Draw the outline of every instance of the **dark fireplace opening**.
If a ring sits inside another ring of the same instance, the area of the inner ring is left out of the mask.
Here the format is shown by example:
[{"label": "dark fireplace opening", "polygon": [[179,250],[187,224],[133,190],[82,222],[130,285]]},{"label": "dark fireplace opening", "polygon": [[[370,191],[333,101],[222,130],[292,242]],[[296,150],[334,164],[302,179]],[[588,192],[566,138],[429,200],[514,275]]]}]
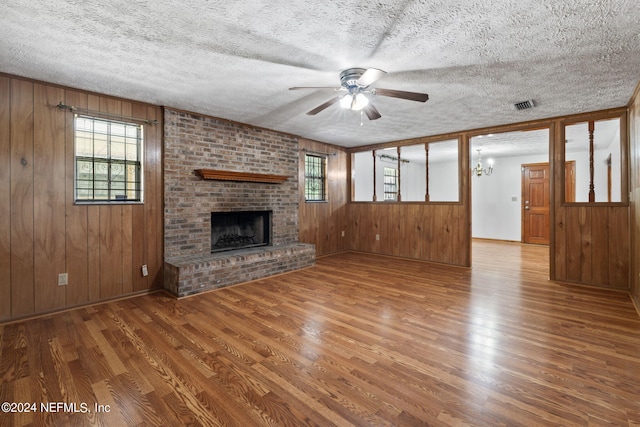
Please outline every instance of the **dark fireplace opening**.
[{"label": "dark fireplace opening", "polygon": [[269,246],[271,243],[271,229],[272,211],[238,211],[234,212],[211,212],[211,253],[232,250],[262,246]]}]

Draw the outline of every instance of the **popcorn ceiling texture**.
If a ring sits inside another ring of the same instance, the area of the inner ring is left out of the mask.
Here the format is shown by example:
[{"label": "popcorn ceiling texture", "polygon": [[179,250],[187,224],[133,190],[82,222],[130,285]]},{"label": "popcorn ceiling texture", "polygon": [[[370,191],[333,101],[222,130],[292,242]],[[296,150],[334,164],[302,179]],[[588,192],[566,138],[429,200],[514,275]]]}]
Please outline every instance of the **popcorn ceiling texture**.
[{"label": "popcorn ceiling texture", "polygon": [[[205,114],[346,146],[360,145],[609,108],[626,105],[640,77],[640,8],[635,0],[431,0],[384,0],[372,2],[348,2],[333,0],[311,2],[298,0],[234,2],[214,0],[105,0],[83,1],[5,0],[0,8],[0,71],[17,75]],[[356,66],[381,68],[390,74],[375,84],[380,87],[430,93],[430,100],[426,104],[381,97],[373,99],[383,118],[360,126],[360,115],[334,106],[313,117],[304,113],[330,98],[334,94],[326,91],[287,91],[290,86],[337,86],[340,70]],[[511,104],[533,98],[538,108],[517,112]]]}]

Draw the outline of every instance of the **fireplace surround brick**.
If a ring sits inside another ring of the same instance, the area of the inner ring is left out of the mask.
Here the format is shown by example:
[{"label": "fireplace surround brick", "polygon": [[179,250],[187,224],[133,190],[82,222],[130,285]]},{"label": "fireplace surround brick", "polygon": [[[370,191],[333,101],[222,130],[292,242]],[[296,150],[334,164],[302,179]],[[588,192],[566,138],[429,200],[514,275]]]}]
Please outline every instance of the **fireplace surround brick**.
[{"label": "fireplace surround brick", "polygon": [[[165,288],[177,295],[193,293],[194,289],[185,290],[175,289],[175,265],[183,265],[188,258],[196,260],[195,265],[218,262],[220,254],[211,254],[211,211],[273,210],[272,235],[272,247],[262,248],[263,256],[275,258],[272,252],[280,247],[295,247],[299,249],[277,255],[294,258],[286,262],[277,257],[278,261],[292,270],[315,264],[315,254],[310,261],[308,254],[309,248],[298,247],[298,205],[299,201],[298,176],[299,151],[297,138],[289,135],[239,124],[216,118],[164,108],[164,186]],[[208,180],[203,180],[193,172],[202,168],[231,171],[281,175],[289,177],[281,184]],[[266,264],[261,267],[265,276],[275,274]],[[300,262],[294,260],[299,256],[306,261]],[[210,288],[218,287],[213,279]],[[229,260],[236,255],[228,255]],[[206,286],[197,289],[207,290]],[[236,272],[241,276],[245,273]]]},{"label": "fireplace surround brick", "polygon": [[311,266],[315,264],[315,247],[311,244],[298,243],[268,247],[245,249],[224,253],[186,256],[165,261],[165,281],[168,285],[167,290],[178,297],[182,297],[235,284],[242,283],[261,278]]}]

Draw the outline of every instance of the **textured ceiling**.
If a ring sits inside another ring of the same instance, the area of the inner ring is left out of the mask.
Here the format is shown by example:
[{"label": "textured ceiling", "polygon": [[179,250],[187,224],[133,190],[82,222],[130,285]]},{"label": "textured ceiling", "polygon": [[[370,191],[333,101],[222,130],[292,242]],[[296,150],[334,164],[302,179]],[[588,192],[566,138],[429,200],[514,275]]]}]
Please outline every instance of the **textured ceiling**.
[{"label": "textured ceiling", "polygon": [[[582,0],[446,0],[310,1],[126,0],[4,0],[0,6],[0,71],[102,93],[202,113],[349,147],[603,109],[626,105],[640,77],[640,8],[635,0],[586,1]],[[330,90],[288,91],[291,86],[339,86],[339,72],[349,67],[380,68],[389,73],[373,86],[428,93],[431,99],[424,103],[374,96],[373,101],[383,118],[360,125],[360,114],[333,106],[313,117],[304,113],[334,96]],[[533,98],[537,106],[532,110],[516,111],[512,104]]]}]

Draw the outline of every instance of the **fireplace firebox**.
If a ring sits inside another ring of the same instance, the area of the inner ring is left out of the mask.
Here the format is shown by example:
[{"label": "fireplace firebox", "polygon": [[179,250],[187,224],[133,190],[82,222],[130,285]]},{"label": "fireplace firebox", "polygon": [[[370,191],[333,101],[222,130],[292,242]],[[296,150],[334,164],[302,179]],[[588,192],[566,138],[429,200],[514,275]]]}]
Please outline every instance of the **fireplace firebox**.
[{"label": "fireplace firebox", "polygon": [[271,245],[271,233],[272,211],[237,211],[233,212],[211,212],[211,253],[255,247]]}]

